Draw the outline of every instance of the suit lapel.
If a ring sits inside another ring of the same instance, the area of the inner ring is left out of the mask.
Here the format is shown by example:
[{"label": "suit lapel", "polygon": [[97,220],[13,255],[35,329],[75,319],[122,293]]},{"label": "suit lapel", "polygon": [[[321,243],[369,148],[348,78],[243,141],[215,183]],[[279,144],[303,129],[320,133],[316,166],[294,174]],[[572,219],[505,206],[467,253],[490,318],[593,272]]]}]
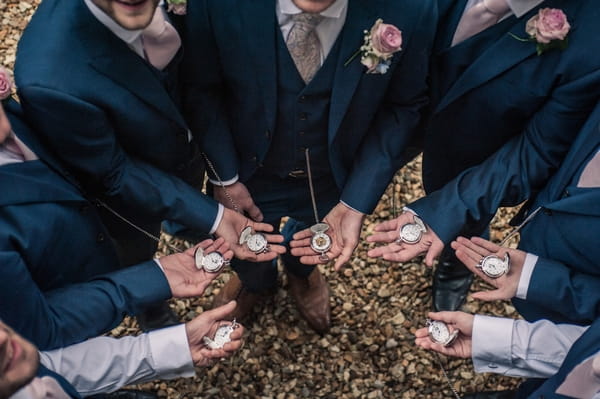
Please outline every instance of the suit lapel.
[{"label": "suit lapel", "polygon": [[[573,14],[566,9],[569,3],[562,0],[548,0],[536,7],[520,18],[512,16],[499,23],[513,25],[504,35],[481,54],[457,80],[450,88],[437,107],[436,112],[440,111],[465,93],[485,83],[531,56],[536,54],[536,44],[532,42],[523,42],[515,39],[512,35],[522,38],[526,38],[525,27],[528,20],[537,13],[541,7],[563,8],[568,17]],[[466,41],[463,45],[469,45]]]},{"label": "suit lapel", "polygon": [[237,5],[241,18],[243,22],[240,34],[246,37],[256,71],[257,78],[261,87],[265,109],[266,118],[268,127],[272,132],[275,129],[277,101],[277,81],[276,56],[276,35],[278,27],[276,23],[275,0],[266,0],[264,1],[247,1],[241,2]]},{"label": "suit lapel", "polygon": [[128,90],[166,117],[185,127],[187,127],[180,112],[148,64],[107,28],[95,19],[83,2],[79,2],[85,10],[78,14],[82,15],[78,30],[88,43],[89,54],[88,52],[90,66]]},{"label": "suit lapel", "polygon": [[381,0],[350,0],[348,4],[348,11],[344,27],[340,33],[341,47],[333,84],[329,121],[328,138],[332,141],[356,89],[365,71],[365,67],[360,62],[360,55],[346,66],[344,65],[351,56],[362,46],[364,39],[364,31],[371,28],[381,10]]}]

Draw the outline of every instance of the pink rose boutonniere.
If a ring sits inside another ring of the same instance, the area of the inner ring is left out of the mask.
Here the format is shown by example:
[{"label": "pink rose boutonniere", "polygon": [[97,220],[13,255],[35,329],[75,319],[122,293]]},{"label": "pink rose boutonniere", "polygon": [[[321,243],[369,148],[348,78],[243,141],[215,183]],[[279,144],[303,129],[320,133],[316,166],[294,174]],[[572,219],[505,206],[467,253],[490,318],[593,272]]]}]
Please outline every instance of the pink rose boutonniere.
[{"label": "pink rose boutonniere", "polygon": [[9,98],[11,94],[13,86],[12,81],[12,76],[10,72],[6,69],[0,66],[0,101],[3,101]]},{"label": "pink rose boutonniere", "polygon": [[383,19],[377,19],[370,31],[365,30],[364,43],[359,49],[344,65],[346,66],[355,58],[360,54],[361,56],[361,63],[367,67],[367,73],[374,74],[385,74],[389,68],[393,54],[401,50],[402,42],[402,34],[400,30],[393,25],[383,23]]},{"label": "pink rose boutonniere", "polygon": [[185,15],[187,11],[187,0],[167,0],[168,7],[167,10],[168,12],[172,12],[177,15]]},{"label": "pink rose boutonniere", "polygon": [[564,12],[559,9],[544,8],[539,10],[538,14],[527,21],[525,30],[529,37],[526,39],[519,38],[513,35],[512,36],[521,41],[532,41],[536,43],[537,54],[540,55],[549,50],[554,49],[565,50],[568,45],[568,39],[567,37],[571,27]]}]

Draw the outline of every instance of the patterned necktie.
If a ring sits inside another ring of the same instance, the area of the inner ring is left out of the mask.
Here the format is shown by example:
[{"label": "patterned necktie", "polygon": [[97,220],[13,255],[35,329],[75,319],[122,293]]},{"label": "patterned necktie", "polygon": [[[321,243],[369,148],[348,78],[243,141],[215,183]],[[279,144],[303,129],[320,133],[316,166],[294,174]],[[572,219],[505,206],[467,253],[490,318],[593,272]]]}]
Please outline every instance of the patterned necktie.
[{"label": "patterned necktie", "polygon": [[463,15],[456,30],[452,43],[453,46],[496,24],[510,9],[507,0],[483,0],[478,3],[467,10]]},{"label": "patterned necktie", "polygon": [[142,40],[145,54],[148,61],[155,67],[160,70],[164,69],[174,57],[181,45],[181,40],[175,28],[164,18],[162,7],[158,7],[149,26],[145,28],[142,34]]},{"label": "patterned necktie", "polygon": [[286,42],[287,47],[302,78],[307,85],[310,82],[320,67],[321,61],[321,46],[315,28],[322,21],[323,17],[319,14],[303,13],[292,15],[294,24],[289,33]]}]

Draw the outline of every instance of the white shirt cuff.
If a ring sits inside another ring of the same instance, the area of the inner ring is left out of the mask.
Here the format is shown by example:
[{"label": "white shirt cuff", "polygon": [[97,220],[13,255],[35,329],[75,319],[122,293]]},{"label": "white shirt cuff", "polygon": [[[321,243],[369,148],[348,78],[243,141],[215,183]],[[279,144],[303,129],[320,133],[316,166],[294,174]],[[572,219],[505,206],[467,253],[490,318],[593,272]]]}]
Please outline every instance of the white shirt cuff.
[{"label": "white shirt cuff", "polygon": [[220,223],[223,217],[224,211],[224,207],[222,204],[218,204],[218,211],[214,222],[209,233],[210,234],[214,234]]},{"label": "white shirt cuff", "polygon": [[475,371],[481,373],[486,372],[490,372],[502,374],[511,367],[512,361],[512,347],[511,349],[513,325],[514,320],[512,319],[475,315],[473,324],[472,345],[472,359]]},{"label": "white shirt cuff", "polygon": [[538,256],[528,253],[527,252],[526,256],[521,274],[518,285],[517,290],[515,297],[519,299],[525,300],[527,297],[528,288],[530,283],[531,277],[538,260]]},{"label": "white shirt cuff", "polygon": [[415,211],[408,207],[405,206],[402,208],[403,212],[409,212],[413,214],[414,215],[418,216],[418,215]]},{"label": "white shirt cuff", "polygon": [[221,185],[227,186],[231,185],[235,183],[239,180],[239,175],[236,174],[234,177],[225,181],[222,181],[214,180],[210,178],[208,180],[214,185],[218,187],[223,186]]},{"label": "white shirt cuff", "polygon": [[195,375],[195,370],[189,347],[185,324],[180,324],[175,326],[161,329],[149,332],[148,335],[151,355],[154,361],[155,369],[159,379],[170,379],[182,377],[191,377]]},{"label": "white shirt cuff", "polygon": [[155,263],[156,263],[163,273],[164,275],[164,269],[161,263],[160,264],[160,259],[158,258],[154,258]]}]

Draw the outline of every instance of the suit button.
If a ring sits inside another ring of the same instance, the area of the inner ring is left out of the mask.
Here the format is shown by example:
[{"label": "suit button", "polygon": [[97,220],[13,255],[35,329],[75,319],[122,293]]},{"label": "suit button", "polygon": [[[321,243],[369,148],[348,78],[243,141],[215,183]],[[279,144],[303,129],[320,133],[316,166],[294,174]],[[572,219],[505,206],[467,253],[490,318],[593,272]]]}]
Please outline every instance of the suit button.
[{"label": "suit button", "polygon": [[305,132],[304,131],[300,131],[298,134],[301,136],[304,136],[305,134]]},{"label": "suit button", "polygon": [[254,156],[250,158],[251,161],[255,163],[256,163],[258,159],[257,156]]},{"label": "suit button", "polygon": [[565,198],[570,196],[570,194],[568,190],[569,189],[565,189],[562,195],[562,198]]},{"label": "suit button", "polygon": [[271,135],[271,134],[269,130],[266,130],[265,133],[265,137],[268,141],[270,139]]},{"label": "suit button", "polygon": [[552,210],[550,209],[544,208],[544,214],[549,215],[547,216],[552,216],[553,214]]},{"label": "suit button", "polygon": [[87,212],[89,210],[90,206],[87,204],[83,205],[79,208],[79,210],[82,214],[83,213]]},{"label": "suit button", "polygon": [[299,118],[299,119],[303,121],[307,120],[307,113],[304,112],[300,113]]},{"label": "suit button", "polygon": [[105,241],[105,235],[103,233],[99,233],[97,236],[97,242],[101,243]]},{"label": "suit button", "polygon": [[299,97],[299,101],[300,103],[304,103],[306,100],[306,96],[303,95]]}]

